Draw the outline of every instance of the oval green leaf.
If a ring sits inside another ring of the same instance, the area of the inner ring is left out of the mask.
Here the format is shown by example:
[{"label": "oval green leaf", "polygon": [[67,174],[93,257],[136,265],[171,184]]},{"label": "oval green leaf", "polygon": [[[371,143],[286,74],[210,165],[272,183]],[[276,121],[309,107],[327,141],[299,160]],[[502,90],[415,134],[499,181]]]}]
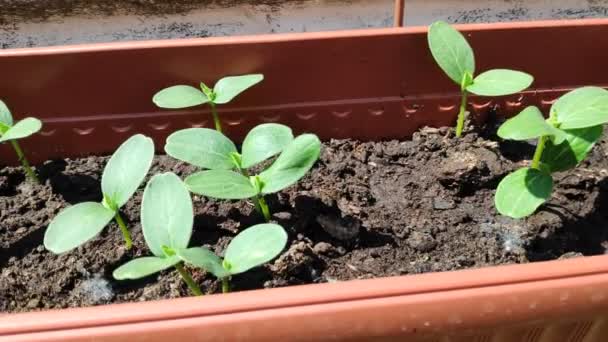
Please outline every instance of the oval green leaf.
[{"label": "oval green leaf", "polygon": [[186,85],[176,85],[164,89],[155,94],[153,98],[153,101],[158,107],[170,109],[176,109],[192,107],[209,102],[208,97],[200,90],[194,87]]},{"label": "oval green leaf", "polygon": [[437,21],[430,26],[427,39],[429,47],[433,57],[442,70],[456,83],[460,86],[466,71],[473,76],[475,69],[475,62],[473,50],[463,35],[447,23],[442,21]]},{"label": "oval green leaf", "polygon": [[215,130],[204,128],[190,128],[174,132],[167,139],[165,147],[166,153],[174,158],[181,160],[202,168],[211,169],[234,169],[236,166],[230,155],[238,152],[233,142],[223,134]]},{"label": "oval green leaf", "polygon": [[193,219],[193,207],[189,192],[179,177],[172,173],[156,174],[148,183],[144,191],[141,207],[141,222],[145,240],[152,253],[159,257],[165,257],[162,245],[175,249],[187,248],[192,233]]},{"label": "oval green leaf", "polygon": [[173,256],[164,258],[158,257],[143,257],[132,260],[121,266],[113,271],[113,277],[118,280],[133,279],[137,279],[145,277],[169,268],[181,262],[180,258],[175,255]]},{"label": "oval green leaf", "polygon": [[0,101],[0,123],[2,123],[7,126],[12,126],[13,124],[13,118],[10,110],[6,104],[1,100]]},{"label": "oval green leaf", "polygon": [[551,110],[556,116],[561,129],[571,129],[584,128],[599,125],[608,122],[608,91],[602,88],[590,86],[576,89],[560,97],[553,105]]},{"label": "oval green leaf", "polygon": [[224,278],[230,276],[230,273],[223,268],[221,258],[220,258],[208,249],[201,247],[196,247],[180,250],[176,250],[177,255],[185,262],[208,271],[218,278]]},{"label": "oval green leaf", "polygon": [[506,176],[500,183],[497,188],[495,196],[495,206],[499,213],[503,215],[518,219],[528,216],[534,213],[538,207],[546,201],[550,197],[553,185],[553,181],[551,175],[539,170],[530,168],[522,168]]},{"label": "oval green leaf", "polygon": [[581,161],[585,159],[587,155],[602,135],[603,131],[602,125],[578,129],[565,130],[565,141],[560,144],[555,144],[548,140],[541,158],[541,163],[551,172],[557,172],[564,171],[577,166]]},{"label": "oval green leaf", "polygon": [[98,235],[114,216],[115,212],[106,208],[102,204],[95,202],[83,202],[67,208],[62,211],[52,220],[45,233],[44,240],[44,247],[55,254],[60,254],[73,249],[83,244]]},{"label": "oval green leaf", "polygon": [[42,126],[42,122],[35,118],[30,117],[19,121],[13,126],[8,129],[0,138],[0,142],[2,142],[24,138],[32,135],[40,130]]},{"label": "oval green leaf", "polygon": [[249,74],[251,75],[231,76],[220,79],[216,84],[213,89],[216,96],[213,102],[217,104],[224,104],[230,102],[235,97],[247,89],[262,81],[265,77],[261,74]]},{"label": "oval green leaf", "polygon": [[244,230],[233,239],[228,246],[225,253],[224,262],[231,267],[227,270],[232,274],[238,274],[265,263],[273,259],[281,253],[287,242],[287,234],[281,226],[274,224],[259,224]]},{"label": "oval green leaf", "polygon": [[505,69],[494,69],[482,73],[475,78],[472,84],[469,85],[465,88],[470,92],[482,96],[500,96],[513,94],[524,90],[532,84],[533,80],[532,76],[523,72]]},{"label": "oval green leaf", "polygon": [[262,172],[259,176],[263,183],[262,190],[263,195],[276,192],[288,187],[295,183],[305,175],[312,167],[319,157],[321,143],[317,136],[312,134],[303,134],[294,139],[283,151],[274,163],[266,170]]},{"label": "oval green leaf", "polygon": [[291,128],[284,125],[272,123],[257,125],[248,133],[243,142],[242,147],[242,168],[249,168],[281,152],[294,138]]},{"label": "oval green leaf", "polygon": [[497,132],[498,136],[504,139],[517,140],[527,140],[550,135],[556,134],[556,129],[546,122],[540,110],[534,106],[529,106],[517,115],[505,121],[499,128]]},{"label": "oval green leaf", "polygon": [[106,166],[103,173],[101,183],[103,195],[109,198],[118,209],[125,204],[131,197],[144,179],[149,170],[154,156],[154,145],[152,139],[140,134],[136,134],[124,142],[114,153],[111,157]]},{"label": "oval green leaf", "polygon": [[242,199],[251,198],[259,193],[251,183],[248,177],[236,172],[227,170],[206,170],[190,175],[185,180],[186,185],[191,192],[198,194],[220,199]]}]

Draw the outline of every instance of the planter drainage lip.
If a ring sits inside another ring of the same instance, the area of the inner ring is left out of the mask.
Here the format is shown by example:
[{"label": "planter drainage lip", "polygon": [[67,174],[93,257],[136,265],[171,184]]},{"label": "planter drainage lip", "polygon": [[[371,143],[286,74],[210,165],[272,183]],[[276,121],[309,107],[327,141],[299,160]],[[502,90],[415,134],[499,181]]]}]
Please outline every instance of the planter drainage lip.
[{"label": "planter drainage lip", "polygon": [[[253,318],[267,314],[280,316],[320,311],[324,308],[357,311],[359,306],[373,306],[385,303],[412,302],[422,305],[411,312],[417,317],[426,317],[425,310],[438,311],[437,302],[453,301],[461,311],[457,320],[471,328],[489,324],[480,313],[489,308],[510,308],[512,313],[518,312],[522,315],[551,315],[564,302],[570,299],[568,303],[591,313],[605,310],[608,299],[608,256],[594,256],[561,260],[456,271],[300,286],[293,286],[268,290],[259,290],[137,303],[118,304],[94,307],[23,313],[0,316],[0,339],[17,337],[21,334],[68,331],[78,329],[111,327],[120,330],[122,325],[128,331],[128,325],[163,323],[180,320],[187,325],[188,319],[213,325],[215,320],[231,321],[230,317],[243,314]],[[588,282],[588,287],[578,292],[571,292],[580,281]],[[442,325],[442,317],[434,313],[432,321]],[[535,304],[530,300],[536,297],[544,303]],[[420,319],[410,319],[412,324]],[[509,288],[509,295],[503,292]],[[486,298],[482,303],[479,298]]]},{"label": "planter drainage lip", "polygon": [[[348,137],[364,140],[404,138],[423,126],[451,125],[456,115],[459,98],[453,85],[434,64],[427,47],[425,27],[379,29],[116,43],[0,50],[0,94],[20,119],[22,113],[41,118],[44,123],[41,133],[22,143],[33,163],[53,158],[109,153],[130,135],[141,132],[153,138],[159,151],[167,135],[179,128],[209,126],[208,110],[196,108],[184,111],[164,111],[154,107],[150,100],[156,91],[172,84],[216,80],[228,74],[263,73],[266,79],[230,105],[219,108],[228,136],[238,141],[257,123],[274,121],[289,125],[297,132],[315,132],[323,139]],[[234,340],[279,341],[335,339],[367,341],[377,337],[408,336],[408,341],[428,340],[431,334],[436,340],[465,341],[578,341],[608,341],[608,255],[445,272],[289,287],[175,299],[15,314],[0,314],[0,341],[158,341],[189,340],[207,341]],[[479,57],[479,69],[507,66],[524,70],[537,77],[532,89],[520,94],[490,100],[470,97],[472,117],[483,121],[491,108],[499,108],[501,115],[512,115],[533,104],[546,111],[562,92],[581,85],[605,85],[608,79],[605,63],[608,58],[608,19],[515,22],[511,23],[457,25],[467,34]],[[9,148],[0,145],[0,161],[17,162]],[[569,68],[558,69],[553,66],[567,63]],[[467,337],[452,339],[453,332]],[[570,63],[580,57],[585,63]]]},{"label": "planter drainage lip", "polygon": [[[81,44],[58,46],[0,49],[0,59],[4,56],[24,56],[98,52],[105,51],[176,48],[181,47],[192,47],[201,45],[246,44],[255,44],[272,42],[299,41],[311,41],[329,39],[359,37],[368,37],[392,35],[401,35],[405,33],[424,33],[428,30],[426,26],[410,26],[406,27],[373,28],[312,32],[282,33],[217,37],[191,38],[117,42]],[[489,30],[523,30],[537,28],[599,26],[608,24],[608,18],[545,20],[490,23],[456,24],[452,26],[462,31],[471,32]]]}]

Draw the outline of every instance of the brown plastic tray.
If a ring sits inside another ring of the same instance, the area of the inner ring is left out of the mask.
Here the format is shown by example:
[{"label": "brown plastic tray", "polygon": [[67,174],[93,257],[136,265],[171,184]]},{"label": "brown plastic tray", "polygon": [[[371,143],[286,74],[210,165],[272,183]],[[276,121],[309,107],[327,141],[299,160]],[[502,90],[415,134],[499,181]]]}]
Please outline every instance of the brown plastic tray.
[{"label": "brown plastic tray", "polygon": [[[266,80],[220,111],[229,135],[238,140],[253,126],[264,121],[279,121],[292,126],[297,131],[313,131],[325,139],[349,137],[371,140],[406,137],[421,126],[452,124],[457,111],[458,91],[435,65],[427,49],[425,28],[396,28],[372,30],[102,44],[0,51],[0,96],[10,105],[16,116],[34,115],[44,120],[43,132],[24,142],[28,154],[37,162],[51,158],[109,153],[128,136],[139,132],[152,136],[161,150],[165,136],[178,128],[211,124],[207,110],[166,111],[155,108],[150,99],[159,88],[178,83],[213,82],[224,75],[263,72]],[[226,341],[346,340],[388,340],[409,335],[408,341],[608,341],[608,255],[523,265],[494,267],[463,271],[314,285],[164,301],[1,316],[0,321],[0,341],[165,341],[169,340]],[[546,108],[562,93],[579,85],[608,85],[608,20],[588,20],[469,25],[462,26],[475,50],[479,70],[500,66],[524,70],[537,77],[532,89],[523,94],[496,99],[470,98],[474,113],[481,120],[491,107],[508,116],[531,104]],[[9,147],[0,146],[0,160],[15,162]]]}]

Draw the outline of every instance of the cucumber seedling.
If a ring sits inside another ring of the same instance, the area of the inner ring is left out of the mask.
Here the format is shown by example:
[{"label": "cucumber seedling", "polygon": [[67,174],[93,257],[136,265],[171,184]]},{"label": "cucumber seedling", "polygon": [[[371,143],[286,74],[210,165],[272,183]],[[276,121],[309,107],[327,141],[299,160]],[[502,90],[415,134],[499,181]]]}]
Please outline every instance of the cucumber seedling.
[{"label": "cucumber seedling", "polygon": [[249,74],[251,75],[233,76],[225,77],[219,80],[212,89],[202,82],[200,84],[200,90],[194,87],[187,85],[177,85],[166,88],[160,91],[154,95],[153,101],[158,107],[170,109],[178,109],[191,107],[209,103],[213,117],[216,131],[222,132],[220,119],[215,105],[221,104],[225,104],[247,89],[262,81],[264,77],[262,74]]},{"label": "cucumber seedling", "polygon": [[9,109],[4,102],[0,100],[0,143],[10,142],[16,153],[17,157],[23,168],[27,176],[33,181],[39,183],[38,177],[32,169],[23,151],[17,141],[19,139],[28,137],[37,132],[41,129],[42,125],[41,121],[37,118],[29,117],[14,123],[12,115]]},{"label": "cucumber seedling", "polygon": [[[203,128],[192,128],[178,131],[169,136],[165,148],[166,153],[175,158],[209,170],[197,172],[184,179],[187,186],[193,193],[221,199],[241,199],[254,198],[257,209],[268,222],[271,214],[263,195],[277,192],[293,184],[305,175],[319,157],[320,151],[320,141],[314,134],[303,134],[294,139],[291,129],[283,125],[270,123],[257,126],[248,133],[242,144],[242,154],[238,153],[236,146],[228,137],[214,130]],[[250,175],[247,170],[280,153],[272,165],[258,175]]]},{"label": "cucumber seedling", "polygon": [[125,223],[118,211],[133,195],[146,176],[151,165],[154,154],[154,145],[152,139],[138,133],[125,141],[112,155],[103,172],[101,180],[101,185],[103,196],[102,202],[83,202],[67,208],[60,212],[51,222],[45,233],[44,240],[45,247],[52,252],[58,254],[66,252],[79,246],[98,235],[105,226],[114,218],[118,225],[124,237],[127,249],[131,249],[132,243],[130,234]]},{"label": "cucumber seedling", "polygon": [[456,129],[456,136],[460,138],[464,127],[468,94],[472,93],[481,96],[502,96],[517,93],[529,87],[533,81],[533,77],[523,72],[505,69],[494,69],[486,71],[474,78],[475,66],[474,52],[464,36],[450,25],[441,20],[430,25],[428,33],[428,44],[434,60],[450,79],[460,86],[461,100]]},{"label": "cucumber seedling", "polygon": [[227,248],[224,261],[207,249],[200,247],[188,248],[193,226],[193,208],[189,192],[179,177],[172,173],[155,175],[147,185],[144,191],[141,212],[141,222],[146,243],[154,255],[135,259],[117,268],[113,273],[114,278],[118,280],[141,278],[169,268],[175,267],[193,294],[201,295],[202,291],[183,267],[184,262],[203,268],[222,280],[224,293],[228,291],[230,275],[241,273],[271,260],[283,250],[287,240],[287,235],[281,226],[273,224],[257,225],[243,231],[234,238]]},{"label": "cucumber seedling", "polygon": [[608,91],[598,87],[582,87],[563,95],[551,106],[549,118],[545,120],[540,110],[535,106],[528,107],[516,116],[503,123],[498,131],[498,136],[504,139],[521,140],[538,139],[535,152],[530,167],[522,168],[506,176],[499,184],[495,196],[495,206],[499,213],[514,218],[522,218],[530,215],[551,196],[553,185],[552,173],[564,171],[575,167],[584,159],[603,133],[602,125],[608,122]]}]

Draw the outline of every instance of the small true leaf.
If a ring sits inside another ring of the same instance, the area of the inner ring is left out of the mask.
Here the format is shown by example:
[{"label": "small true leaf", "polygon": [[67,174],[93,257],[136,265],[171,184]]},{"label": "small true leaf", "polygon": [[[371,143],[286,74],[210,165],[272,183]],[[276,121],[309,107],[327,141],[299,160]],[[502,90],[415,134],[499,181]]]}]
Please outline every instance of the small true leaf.
[{"label": "small true leaf", "polygon": [[553,181],[551,175],[540,170],[529,168],[522,168],[510,174],[503,179],[498,186],[495,196],[495,205],[497,209],[501,214],[514,218],[522,218],[530,215],[542,204],[550,197],[553,185]]},{"label": "small true leaf", "polygon": [[482,96],[502,96],[517,93],[527,88],[532,84],[533,80],[532,76],[523,72],[505,69],[494,69],[482,73],[475,78],[473,83],[465,88],[470,92]]},{"label": "small true leaf", "polygon": [[0,101],[0,123],[2,123],[6,125],[7,126],[12,126],[13,124],[13,120],[12,115],[9,109],[6,105],[1,99]]},{"label": "small true leaf", "polygon": [[527,140],[543,136],[547,136],[561,133],[556,129],[547,123],[539,109],[533,106],[531,106],[526,108],[517,115],[509,119],[502,124],[497,131],[497,135],[503,139],[520,140]]},{"label": "small true leaf", "polygon": [[177,255],[169,257],[141,257],[130,261],[114,270],[113,273],[113,277],[118,280],[133,279],[138,279],[161,271],[176,265],[182,261]]},{"label": "small true leaf", "polygon": [[216,130],[204,128],[188,128],[172,133],[167,139],[165,147],[166,153],[175,158],[189,163],[202,168],[211,169],[234,169],[235,165],[231,158],[231,153],[236,153],[237,149],[232,141],[224,135]]},{"label": "small true leaf", "polygon": [[294,138],[291,128],[284,125],[268,123],[256,126],[248,133],[243,142],[242,147],[242,168],[249,168],[281,152],[285,146],[289,144]]},{"label": "small true leaf", "polygon": [[37,132],[41,129],[42,125],[41,121],[35,118],[30,117],[25,119],[21,120],[7,130],[0,138],[0,142],[3,142],[27,137]]},{"label": "small true leaf", "polygon": [[444,72],[455,82],[460,85],[466,72],[473,75],[475,70],[475,61],[473,51],[469,44],[462,34],[448,24],[442,21],[439,21],[432,24],[429,29],[428,36],[428,44],[434,59]]},{"label": "small true leaf", "polygon": [[558,172],[567,170],[576,166],[585,158],[602,135],[603,131],[602,125],[578,129],[565,130],[565,141],[560,144],[555,144],[549,141],[546,145],[540,162],[551,172]]},{"label": "small true leaf", "polygon": [[284,249],[287,241],[287,234],[281,226],[274,224],[259,224],[244,230],[233,239],[228,246],[225,253],[224,261],[230,265],[230,274],[236,274],[241,273],[272,260]]},{"label": "small true leaf", "polygon": [[156,174],[148,183],[144,191],[141,207],[141,223],[146,243],[155,256],[162,257],[166,256],[162,246],[167,246],[173,249],[182,249],[187,247],[192,233],[193,219],[193,208],[189,192],[179,177],[172,173]]},{"label": "small true leaf", "polygon": [[560,97],[553,105],[551,110],[556,116],[561,129],[572,129],[589,127],[599,125],[608,122],[608,91],[602,88],[589,86],[576,89]]},{"label": "small true leaf", "polygon": [[145,177],[151,165],[154,154],[154,145],[152,139],[140,134],[131,137],[122,144],[114,153],[108,162],[103,172],[101,184],[104,196],[106,196],[119,208],[127,202],[137,189]]},{"label": "small true leaf", "polygon": [[286,146],[281,154],[271,166],[266,170],[262,172],[259,176],[263,182],[262,193],[267,194],[279,191],[295,183],[305,175],[319,158],[321,142],[316,135],[310,134],[304,134],[299,136]]},{"label": "small true leaf", "polygon": [[221,258],[220,258],[212,252],[205,248],[199,247],[192,248],[184,249],[180,250],[176,250],[178,256],[185,262],[204,269],[211,273],[218,278],[222,278],[230,276],[230,273],[223,268]]},{"label": "small true leaf", "polygon": [[175,109],[191,107],[207,103],[209,100],[205,94],[198,89],[194,87],[186,85],[176,85],[164,89],[155,94],[153,98],[153,101],[158,107],[171,109]]},{"label": "small true leaf", "polygon": [[91,239],[100,233],[103,228],[111,221],[115,214],[115,212],[106,208],[102,204],[95,202],[86,202],[77,204],[66,209],[61,212],[52,220],[45,233],[44,240],[44,244],[47,249],[56,254],[63,253],[75,248]]},{"label": "small true leaf", "polygon": [[191,192],[198,194],[221,199],[243,199],[250,198],[258,194],[257,190],[253,186],[248,178],[237,172],[226,170],[208,170],[195,173],[187,177],[185,180],[186,185]]},{"label": "small true leaf", "polygon": [[216,96],[213,102],[217,104],[224,104],[230,102],[235,97],[247,89],[262,81],[264,77],[262,74],[250,74],[252,75],[232,76],[223,78],[218,81],[214,87],[214,91]]}]

